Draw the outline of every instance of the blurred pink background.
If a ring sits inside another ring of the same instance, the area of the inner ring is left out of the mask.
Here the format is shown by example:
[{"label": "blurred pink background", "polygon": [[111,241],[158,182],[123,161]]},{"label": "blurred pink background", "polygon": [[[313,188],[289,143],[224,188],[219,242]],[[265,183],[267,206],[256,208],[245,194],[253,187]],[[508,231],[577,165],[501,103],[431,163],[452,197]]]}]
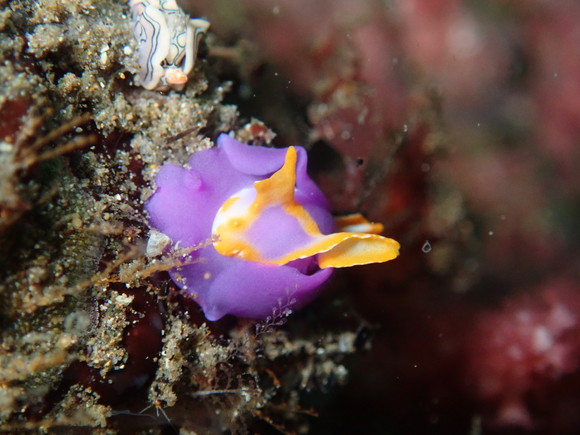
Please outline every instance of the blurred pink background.
[{"label": "blurred pink background", "polygon": [[314,433],[523,433],[580,433],[580,290],[579,272],[580,146],[580,4],[576,1],[525,1],[335,0],[303,1],[245,0],[241,1],[187,0],[182,3],[192,16],[208,18],[212,23],[208,57],[224,79],[234,80],[231,101],[239,106],[243,118],[259,117],[279,135],[273,142],[281,147],[298,142],[311,149],[312,170],[338,212],[363,211],[371,219],[385,223],[386,234],[402,242],[401,257],[395,262],[340,273],[326,300],[341,297],[376,329],[372,350],[355,361],[350,385],[325,400]]}]

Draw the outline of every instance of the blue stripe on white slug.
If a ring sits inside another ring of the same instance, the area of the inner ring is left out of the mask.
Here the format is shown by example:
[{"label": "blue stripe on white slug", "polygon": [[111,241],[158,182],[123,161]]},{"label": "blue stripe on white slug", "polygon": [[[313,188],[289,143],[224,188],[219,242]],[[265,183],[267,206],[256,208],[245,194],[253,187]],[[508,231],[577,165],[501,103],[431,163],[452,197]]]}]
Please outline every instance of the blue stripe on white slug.
[{"label": "blue stripe on white slug", "polygon": [[131,8],[135,36],[139,45],[139,53],[138,57],[141,68],[139,75],[140,84],[145,88],[151,90],[166,90],[170,88],[181,89],[186,82],[189,74],[193,68],[201,36],[207,32],[210,24],[204,19],[191,19],[182,11],[174,0],[130,0],[128,4]]},{"label": "blue stripe on white slug", "polygon": [[210,24],[208,21],[201,19],[190,19],[190,25],[187,29],[187,36],[185,48],[185,63],[183,66],[184,71],[191,71],[193,68],[202,36],[208,31]]},{"label": "blue stripe on white slug", "polygon": [[163,14],[158,10],[150,6],[146,6],[140,16],[139,23],[141,27],[140,35],[143,35],[139,41],[139,61],[141,65],[140,80],[143,87],[150,90],[155,88],[161,78],[164,74],[164,69],[161,64],[164,58],[164,53],[168,48],[168,39],[169,31],[165,23]]}]

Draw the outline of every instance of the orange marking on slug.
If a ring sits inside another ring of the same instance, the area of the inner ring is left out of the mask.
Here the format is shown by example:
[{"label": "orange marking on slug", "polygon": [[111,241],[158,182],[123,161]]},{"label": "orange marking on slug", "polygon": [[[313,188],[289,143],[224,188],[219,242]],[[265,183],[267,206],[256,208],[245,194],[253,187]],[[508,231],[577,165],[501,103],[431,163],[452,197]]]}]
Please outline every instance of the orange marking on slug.
[{"label": "orange marking on slug", "polygon": [[[297,259],[306,258],[318,255],[320,268],[335,267],[342,267],[388,261],[398,256],[399,246],[398,242],[378,235],[383,229],[382,224],[371,223],[359,214],[355,214],[338,219],[339,226],[345,228],[354,228],[361,231],[355,232],[350,231],[323,235],[312,217],[305,208],[295,201],[294,194],[296,179],[296,170],[297,154],[294,147],[289,147],[282,168],[267,179],[255,182],[254,187],[256,194],[253,201],[241,216],[224,216],[225,221],[219,224],[215,232],[220,238],[214,244],[217,251],[224,256],[237,256],[246,260],[281,265]],[[303,230],[312,240],[304,246],[278,258],[264,258],[245,237],[245,233],[258,218],[263,211],[271,207],[281,207],[284,212],[295,219]],[[217,214],[227,214],[241,197],[235,196],[225,201]]]},{"label": "orange marking on slug", "polygon": [[335,222],[339,231],[352,232],[361,232],[371,234],[379,234],[383,232],[384,228],[381,223],[374,223],[367,220],[362,214],[358,213],[354,213],[349,215],[336,217]]}]

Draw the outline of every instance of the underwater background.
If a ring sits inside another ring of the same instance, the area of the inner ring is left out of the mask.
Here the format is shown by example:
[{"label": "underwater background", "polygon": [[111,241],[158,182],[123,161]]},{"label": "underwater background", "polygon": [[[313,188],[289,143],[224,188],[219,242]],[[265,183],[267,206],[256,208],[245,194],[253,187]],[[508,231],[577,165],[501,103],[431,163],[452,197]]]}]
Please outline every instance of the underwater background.
[{"label": "underwater background", "polygon": [[[179,0],[183,13],[210,22],[184,84],[149,90],[140,86],[139,48],[130,7],[140,3],[167,12],[171,1],[119,0],[0,0],[0,432],[100,433],[527,434],[580,432],[580,246],[580,5],[577,1],[369,0]],[[295,312],[281,302],[266,320],[254,321],[227,316],[212,323],[168,275],[189,252],[171,248],[152,230],[144,206],[155,190],[155,175],[166,162],[184,166],[192,154],[212,147],[220,133],[229,133],[243,143],[276,147],[300,145],[308,149],[310,173],[338,215],[360,212],[401,244],[400,257],[387,263],[337,270],[317,300]]]}]

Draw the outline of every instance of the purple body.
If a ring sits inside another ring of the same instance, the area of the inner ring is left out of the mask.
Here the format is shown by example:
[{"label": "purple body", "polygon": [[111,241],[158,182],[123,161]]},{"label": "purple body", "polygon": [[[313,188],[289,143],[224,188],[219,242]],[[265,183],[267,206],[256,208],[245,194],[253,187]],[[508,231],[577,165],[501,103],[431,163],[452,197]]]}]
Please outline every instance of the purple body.
[{"label": "purple body", "polygon": [[[211,238],[213,221],[219,209],[227,199],[244,188],[252,187],[254,182],[268,178],[283,166],[287,149],[276,149],[242,144],[229,136],[223,134],[218,137],[217,147],[196,153],[189,160],[190,169],[167,163],[160,170],[156,178],[157,190],[146,205],[152,226],[169,236],[173,242],[181,247],[193,247]],[[293,309],[304,305],[316,296],[320,287],[332,274],[333,268],[319,269],[315,257],[294,261],[285,265],[275,265],[248,261],[235,257],[222,256],[211,245],[193,252],[187,262],[197,261],[170,271],[173,280],[200,304],[208,320],[216,320],[227,314],[248,318],[261,319],[273,314],[273,310],[280,305],[287,306],[291,300]],[[329,234],[335,229],[327,200],[306,172],[307,160],[306,150],[296,146],[297,154],[295,198],[313,217],[322,233]],[[275,251],[293,244],[293,227],[272,214],[262,216],[259,228],[264,231],[262,242],[272,244],[271,249]]]}]

